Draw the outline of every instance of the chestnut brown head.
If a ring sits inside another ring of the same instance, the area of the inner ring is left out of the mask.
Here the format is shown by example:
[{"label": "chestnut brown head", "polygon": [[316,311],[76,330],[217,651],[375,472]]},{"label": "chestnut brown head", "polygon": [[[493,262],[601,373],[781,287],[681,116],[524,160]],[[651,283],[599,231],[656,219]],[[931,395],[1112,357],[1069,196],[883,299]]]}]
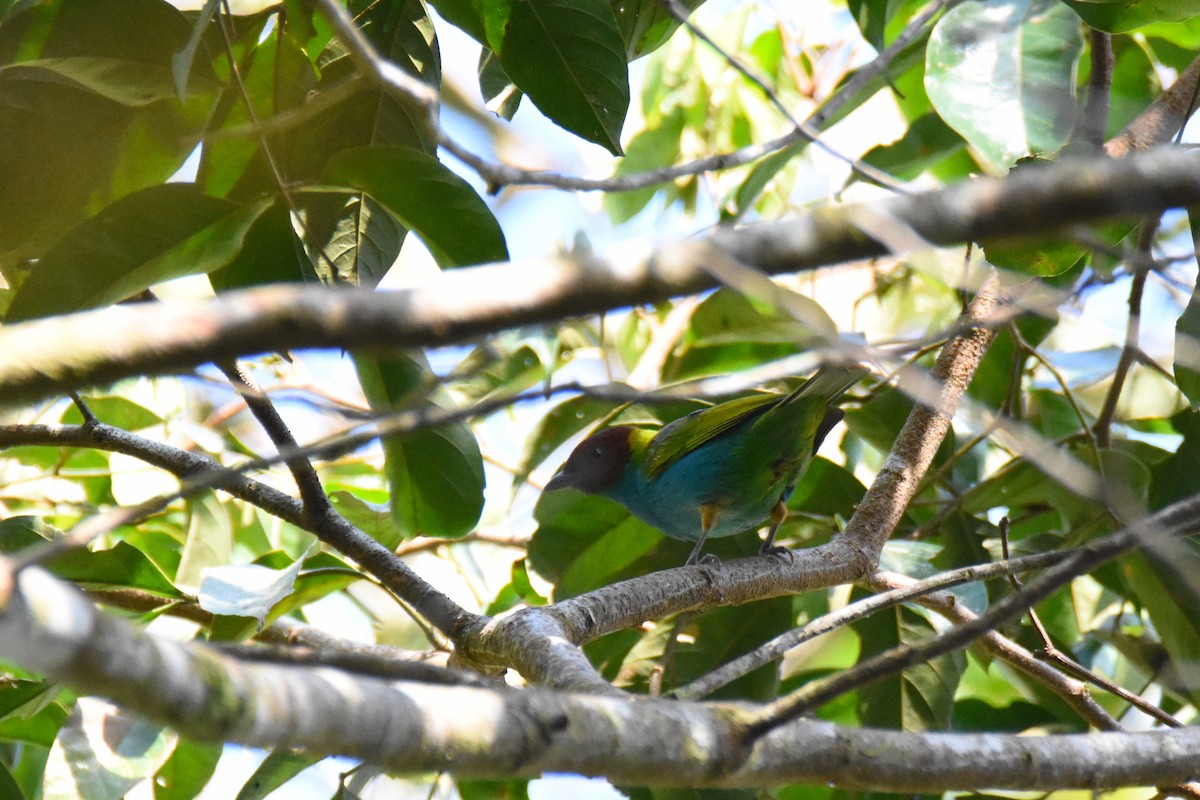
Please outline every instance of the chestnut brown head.
[{"label": "chestnut brown head", "polygon": [[567,487],[590,493],[598,493],[613,487],[618,483],[629,466],[632,452],[631,441],[632,428],[624,425],[605,429],[587,438],[575,448],[559,470],[545,487],[546,492]]}]

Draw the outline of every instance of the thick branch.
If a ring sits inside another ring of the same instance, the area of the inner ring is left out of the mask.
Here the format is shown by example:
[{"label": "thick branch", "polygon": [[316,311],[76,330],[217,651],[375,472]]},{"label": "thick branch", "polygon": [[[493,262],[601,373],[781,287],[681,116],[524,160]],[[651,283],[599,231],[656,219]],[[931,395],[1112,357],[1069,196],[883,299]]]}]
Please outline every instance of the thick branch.
[{"label": "thick branch", "polygon": [[1200,763],[1200,727],[1161,733],[1036,736],[904,733],[853,729],[804,720],[781,726],[742,752],[737,735],[750,707],[566,694],[545,690],[447,686],[355,676],[329,668],[246,663],[225,657],[202,644],[189,645],[155,637],[123,621],[97,612],[82,594],[35,567],[20,572],[0,618],[0,655],[87,693],[106,697],[195,738],[238,742],[261,747],[297,747],[313,754],[339,753],[401,771],[449,770],[459,775],[493,777],[561,772],[601,775],[619,783],[670,786],[754,786],[806,782],[907,792],[990,787],[1015,789],[1108,788],[1187,781]]},{"label": "thick branch", "polygon": [[[426,287],[387,293],[281,286],[229,293],[216,300],[124,306],[8,326],[0,334],[0,403],[17,404],[64,391],[133,375],[184,369],[206,361],[266,351],[308,347],[375,348],[448,344],[500,329],[660,300],[714,286],[704,266],[706,247],[691,243],[654,249],[646,246],[615,250],[608,255],[469,268],[444,273]],[[888,199],[878,207],[842,206],[790,220],[717,231],[707,242],[737,260],[770,273],[788,272],[885,254],[886,248],[861,230],[862,219],[894,219],[928,242],[945,245],[991,237],[1029,237],[1074,224],[1123,215],[1144,215],[1171,207],[1200,204],[1200,159],[1181,150],[1166,148],[1118,160],[1068,161],[1041,169],[1020,171],[1003,179],[984,179],[918,195]]]},{"label": "thick branch", "polygon": [[884,544],[905,511],[950,427],[951,419],[994,335],[994,330],[987,322],[998,304],[999,279],[992,273],[959,321],[966,330],[945,344],[929,376],[901,373],[901,385],[919,379],[934,383],[933,392],[924,391],[912,392],[917,397],[933,397],[914,406],[872,485],[847,525],[843,537],[861,549],[864,559],[874,565]]}]

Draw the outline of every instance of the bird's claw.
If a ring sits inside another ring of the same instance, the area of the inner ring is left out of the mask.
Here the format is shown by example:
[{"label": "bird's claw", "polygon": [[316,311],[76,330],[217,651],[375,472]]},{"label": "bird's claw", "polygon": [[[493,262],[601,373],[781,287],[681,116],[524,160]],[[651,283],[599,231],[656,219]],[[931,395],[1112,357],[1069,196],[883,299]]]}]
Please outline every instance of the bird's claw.
[{"label": "bird's claw", "polygon": [[794,561],[794,553],[789,548],[782,546],[775,545],[773,546],[765,546],[760,549],[760,555],[765,555],[786,557],[790,566]]}]

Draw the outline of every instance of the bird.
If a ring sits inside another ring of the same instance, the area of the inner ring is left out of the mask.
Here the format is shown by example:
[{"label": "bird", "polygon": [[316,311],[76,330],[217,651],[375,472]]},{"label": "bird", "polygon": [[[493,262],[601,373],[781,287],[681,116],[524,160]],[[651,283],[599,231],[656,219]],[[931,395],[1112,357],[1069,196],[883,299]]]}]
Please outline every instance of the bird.
[{"label": "bird", "polygon": [[[623,425],[604,428],[580,442],[544,488],[546,492],[569,488],[614,500],[638,518],[673,538],[696,543],[685,565],[695,565],[707,539],[734,535],[757,527],[769,519],[772,524],[759,553],[791,553],[773,545],[775,535],[787,515],[786,502],[827,434],[845,415],[835,404],[843,393],[870,372],[863,364],[847,364],[824,368],[788,394],[758,393],[700,409],[657,430]],[[715,557],[705,556],[704,562],[715,562]]]}]

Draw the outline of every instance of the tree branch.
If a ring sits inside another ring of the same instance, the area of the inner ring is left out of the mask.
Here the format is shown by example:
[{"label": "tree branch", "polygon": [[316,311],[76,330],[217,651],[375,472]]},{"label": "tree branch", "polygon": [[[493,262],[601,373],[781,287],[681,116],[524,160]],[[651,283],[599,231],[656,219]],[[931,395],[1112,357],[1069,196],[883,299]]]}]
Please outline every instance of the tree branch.
[{"label": "tree branch", "polygon": [[356,676],[325,667],[244,663],[225,657],[202,643],[185,644],[152,636],[122,620],[99,613],[83,595],[38,568],[22,570],[0,616],[0,656],[85,692],[104,696],[196,739],[240,742],[254,747],[296,747],[315,754],[338,753],[402,772],[449,770],[461,776],[496,777],[561,772],[601,775],[619,783],[661,786],[753,786],[805,782],[908,792],[989,787],[1012,789],[1110,788],[1187,781],[1200,761],[1200,727],[1162,733],[1044,736],[985,734],[921,734],[849,729],[822,722],[799,721],[777,727],[744,750],[739,745],[739,731],[754,707],[568,694],[544,690],[450,686]]},{"label": "tree branch", "polygon": [[886,248],[860,229],[864,217],[895,219],[932,244],[949,244],[992,237],[1030,237],[1077,223],[1200,203],[1200,158],[1184,151],[1167,148],[1118,160],[1067,161],[1037,170],[1020,171],[1003,179],[983,179],[945,189],[881,201],[872,212],[851,204],[788,220],[720,230],[705,242],[669,245],[656,250],[644,244],[615,249],[606,257],[591,256],[459,269],[440,274],[429,286],[385,293],[284,285],[229,293],[215,300],[123,306],[6,326],[0,335],[0,404],[13,405],[76,388],[134,375],[190,368],[205,361],[267,351],[307,347],[378,348],[449,344],[491,331],[649,302],[711,288],[715,282],[703,267],[709,246],[768,273],[790,272],[885,254]]},{"label": "tree branch", "polygon": [[389,550],[336,514],[309,515],[300,501],[201,455],[151,441],[108,425],[97,424],[79,426],[12,425],[0,426],[0,449],[18,445],[89,447],[133,456],[182,478],[206,477],[213,488],[221,489],[311,533],[357,562],[391,591],[403,599],[444,633],[451,636],[473,616],[448,597],[432,587]]}]

